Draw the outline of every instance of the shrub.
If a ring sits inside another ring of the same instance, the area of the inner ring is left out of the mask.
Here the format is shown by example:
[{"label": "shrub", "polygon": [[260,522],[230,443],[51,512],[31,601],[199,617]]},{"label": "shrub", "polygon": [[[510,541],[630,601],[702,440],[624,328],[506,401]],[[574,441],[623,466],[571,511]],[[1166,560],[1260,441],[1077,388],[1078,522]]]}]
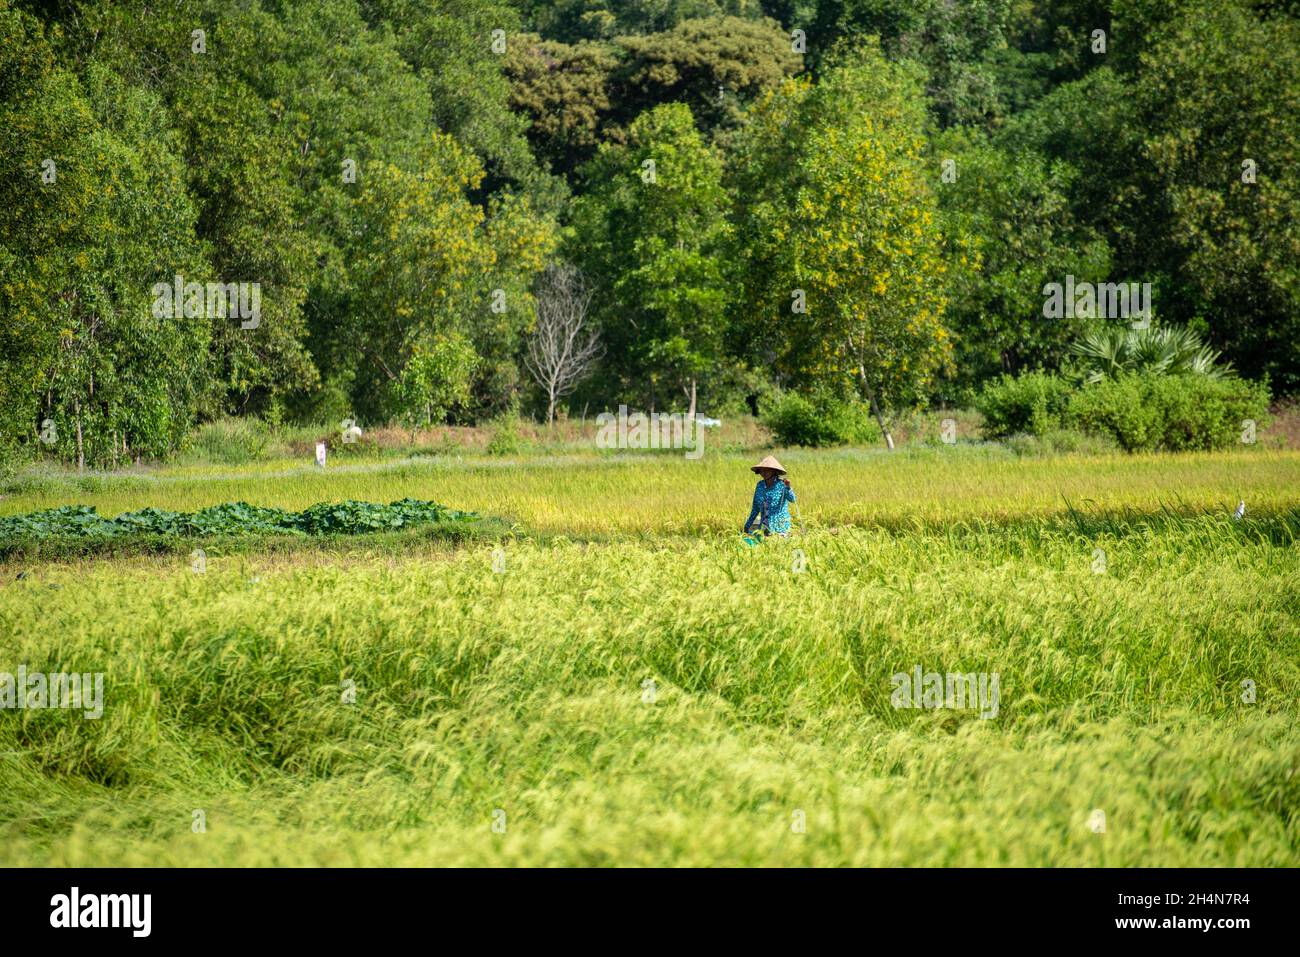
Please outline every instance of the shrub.
[{"label": "shrub", "polygon": [[1040,436],[1020,434],[1008,438],[1004,445],[1018,457],[1051,456],[1065,454],[1101,455],[1122,451],[1112,436],[1086,433],[1077,429],[1053,429]]},{"label": "shrub", "polygon": [[878,439],[878,431],[870,420],[867,410],[861,404],[836,398],[825,393],[815,393],[811,397],[788,391],[777,398],[771,406],[763,411],[762,423],[773,432],[778,442],[783,445],[818,446],[872,443]]},{"label": "shrub", "polygon": [[524,443],[520,431],[519,421],[517,417],[512,415],[505,415],[498,419],[493,427],[491,437],[486,449],[487,453],[491,455],[503,456],[517,454],[522,448]]},{"label": "shrub", "polygon": [[481,360],[469,340],[458,332],[447,336],[437,336],[431,344],[417,346],[396,384],[395,397],[401,417],[413,426],[420,424],[427,426],[442,422],[453,406],[470,402],[472,378]]},{"label": "shrub", "polygon": [[348,457],[355,458],[375,457],[381,454],[381,448],[378,441],[372,434],[364,433],[349,440],[344,439],[342,431],[337,431],[326,439],[330,455],[342,458]]},{"label": "shrub", "polygon": [[265,423],[255,417],[230,417],[203,424],[191,437],[189,450],[202,461],[233,465],[246,464],[262,458],[271,438],[271,431]]},{"label": "shrub", "polygon": [[1066,380],[1054,374],[1043,372],[1028,372],[1015,377],[1005,375],[985,386],[974,403],[984,418],[984,432],[987,437],[1006,437],[1018,434],[1027,434],[1041,437],[1060,428],[1069,403],[1071,387]]},{"label": "shrub", "polygon": [[1268,384],[1249,382],[1235,377],[1215,378],[1195,374],[1167,375],[1146,373],[1124,374],[1086,386],[1072,397],[1067,414],[1071,424],[1093,434],[1112,436],[1126,451],[1171,451],[1225,449],[1240,442],[1245,420],[1252,420],[1259,429],[1266,423],[1269,398]]},{"label": "shrub", "polygon": [[23,448],[16,439],[0,430],[0,478],[7,478],[13,475],[20,465],[24,464],[30,456],[29,451]]}]

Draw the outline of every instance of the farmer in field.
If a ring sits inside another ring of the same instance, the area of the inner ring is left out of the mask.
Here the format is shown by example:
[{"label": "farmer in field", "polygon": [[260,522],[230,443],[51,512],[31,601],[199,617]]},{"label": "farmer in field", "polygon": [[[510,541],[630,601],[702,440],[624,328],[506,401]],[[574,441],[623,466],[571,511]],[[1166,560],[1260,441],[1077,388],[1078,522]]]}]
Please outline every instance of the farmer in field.
[{"label": "farmer in field", "polygon": [[762,477],[755,487],[751,511],[743,530],[748,532],[753,528],[760,530],[765,534],[788,535],[791,525],[788,504],[797,499],[785,476],[786,471],[774,457],[769,455],[750,469]]}]

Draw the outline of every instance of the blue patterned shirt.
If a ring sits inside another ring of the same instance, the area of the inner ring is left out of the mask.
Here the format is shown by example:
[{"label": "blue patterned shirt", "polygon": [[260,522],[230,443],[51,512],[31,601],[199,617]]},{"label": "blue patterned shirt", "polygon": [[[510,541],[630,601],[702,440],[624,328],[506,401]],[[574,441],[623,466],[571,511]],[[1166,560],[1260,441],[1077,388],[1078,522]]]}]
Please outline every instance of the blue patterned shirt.
[{"label": "blue patterned shirt", "polygon": [[764,480],[759,480],[754,492],[751,512],[743,528],[748,532],[758,517],[760,527],[766,528],[769,532],[778,534],[788,532],[791,526],[788,503],[796,501],[795,493],[779,477],[769,489]]}]

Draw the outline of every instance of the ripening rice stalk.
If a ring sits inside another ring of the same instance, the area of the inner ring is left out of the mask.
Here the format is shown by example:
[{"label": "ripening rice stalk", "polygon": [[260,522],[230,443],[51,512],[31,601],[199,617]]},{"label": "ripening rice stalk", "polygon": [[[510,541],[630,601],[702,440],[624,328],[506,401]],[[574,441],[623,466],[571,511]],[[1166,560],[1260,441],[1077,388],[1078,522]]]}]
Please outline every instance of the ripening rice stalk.
[{"label": "ripening rice stalk", "polygon": [[[713,511],[658,520],[657,529],[702,527],[700,535],[516,538],[429,554],[353,553],[347,556],[217,556],[197,575],[181,556],[38,568],[0,591],[1,670],[103,671],[106,686],[103,718],[89,721],[62,709],[0,713],[0,753],[8,797],[0,808],[0,864],[358,864],[1287,865],[1298,861],[1300,568],[1295,515],[1279,509],[1253,526],[1190,510],[1125,512],[1078,506],[1073,516],[953,522],[815,528],[806,535],[742,550],[733,531],[708,533]],[[898,675],[997,675],[997,699],[975,707],[898,705]],[[622,471],[571,474],[576,486],[593,477],[582,518],[596,526],[630,500]],[[548,513],[512,483],[477,493]],[[1014,482],[1014,472],[965,478],[937,471],[933,485]],[[700,499],[709,503],[722,474],[700,474]],[[820,463],[810,458],[798,474],[815,488]],[[1118,488],[1144,475],[1116,464]],[[823,477],[848,466],[826,459]],[[459,481],[446,472],[439,495]]]}]

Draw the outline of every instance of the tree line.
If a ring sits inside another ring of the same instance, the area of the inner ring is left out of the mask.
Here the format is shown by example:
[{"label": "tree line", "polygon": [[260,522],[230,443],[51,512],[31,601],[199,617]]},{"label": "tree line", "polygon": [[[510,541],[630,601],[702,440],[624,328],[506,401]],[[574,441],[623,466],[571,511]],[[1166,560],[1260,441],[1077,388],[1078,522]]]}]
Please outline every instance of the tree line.
[{"label": "tree line", "polygon": [[[1196,333],[1243,374],[1290,395],[1300,382],[1300,6],[1262,0],[233,0],[153,3],[0,0],[0,459],[49,454],[98,466],[172,453],[198,422],[228,414],[311,422],[477,422],[520,409],[545,419],[567,408],[754,410],[777,390],[863,402],[877,419],[929,402],[963,403],[1001,374],[1056,367],[1105,320],[1093,308],[1044,313],[1048,284],[1145,284],[1154,323]],[[255,319],[210,306],[209,285],[256,284]],[[177,308],[158,315],[158,285],[177,289]]]}]

